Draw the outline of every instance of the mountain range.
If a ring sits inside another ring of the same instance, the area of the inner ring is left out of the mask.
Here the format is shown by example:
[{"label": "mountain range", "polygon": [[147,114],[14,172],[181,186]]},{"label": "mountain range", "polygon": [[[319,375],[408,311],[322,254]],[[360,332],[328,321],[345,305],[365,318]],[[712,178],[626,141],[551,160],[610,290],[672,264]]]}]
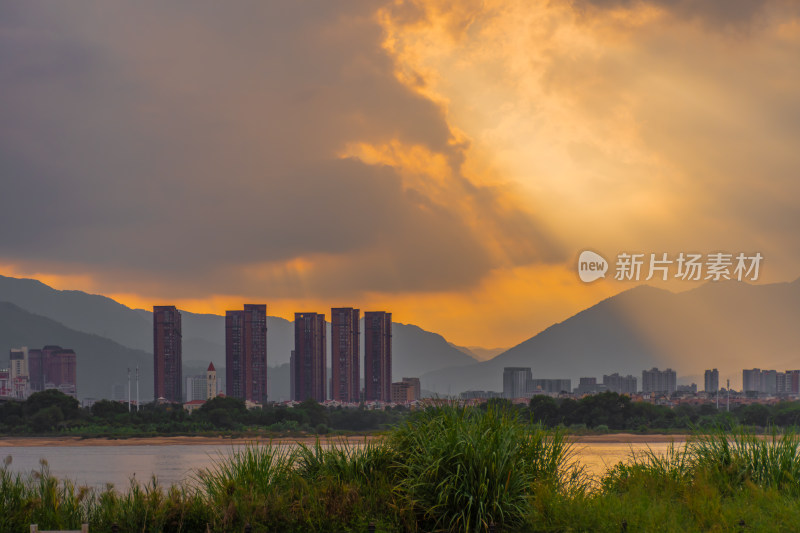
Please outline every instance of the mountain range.
[{"label": "mountain range", "polygon": [[[152,311],[129,308],[107,297],[70,290],[56,290],[36,280],[0,276],[0,302],[7,302],[0,326],[0,366],[4,366],[9,349],[22,346],[39,347],[49,344],[55,344],[74,349],[78,355],[78,388],[80,397],[109,397],[112,384],[126,383],[127,367],[139,365],[141,374],[140,391],[142,399],[152,398]],[[393,376],[395,380],[408,376],[417,376],[437,369],[474,363],[475,359],[447,342],[442,336],[411,325],[393,323]],[[220,377],[224,379],[225,355],[224,341],[225,337],[224,316],[182,312],[183,375],[188,376],[204,373],[210,361],[214,363]],[[288,363],[294,344],[293,323],[279,317],[268,316],[268,359],[270,367],[268,388],[272,397],[288,399]]]},{"label": "mountain range", "polygon": [[800,279],[790,283],[755,285],[735,281],[708,283],[687,291],[676,293],[648,286],[639,286],[602,301],[485,362],[439,370],[421,376],[422,388],[454,394],[467,390],[502,390],[503,367],[516,366],[531,367],[534,378],[570,378],[576,387],[579,377],[596,377],[600,383],[603,375],[616,372],[641,378],[641,372],[654,366],[676,370],[679,382],[696,382],[703,390],[704,369],[719,368],[721,385],[729,378],[734,389],[741,386],[742,369],[758,367],[782,370],[800,368]]},{"label": "mountain range", "polygon": [[[580,377],[598,377],[615,372],[641,377],[641,371],[654,366],[675,368],[680,382],[696,381],[702,390],[703,370],[718,367],[722,381],[730,377],[733,388],[740,386],[742,368],[800,369],[800,280],[788,283],[754,285],[737,282],[708,283],[678,294],[644,285],[622,292],[591,307],[505,351],[455,346],[439,335],[409,324],[393,323],[393,379],[420,375],[423,389],[443,395],[454,395],[469,389],[502,391],[502,373],[505,366],[531,367],[534,377],[572,379],[575,387]],[[0,316],[0,349],[56,344],[75,349],[78,354],[80,396],[109,397],[111,383],[124,383],[126,368],[140,365],[142,399],[152,398],[152,312],[129,308],[109,298],[77,291],[59,291],[35,280],[0,277]],[[224,376],[224,316],[182,312],[184,376],[202,373],[210,360]],[[292,321],[268,316],[269,391],[273,399],[288,399],[289,355],[294,343]]]},{"label": "mountain range", "polygon": [[[111,386],[115,384],[121,385],[127,383],[127,368],[135,369],[138,365],[140,372],[140,398],[150,400],[153,396],[153,354],[127,347],[105,337],[71,329],[52,319],[31,313],[12,303],[0,301],[0,347],[4,348],[4,353],[0,354],[0,367],[7,368],[8,358],[8,350],[17,347],[41,348],[47,345],[57,345],[75,350],[77,357],[77,390],[80,397],[111,398]],[[135,398],[135,385],[132,393]]]}]

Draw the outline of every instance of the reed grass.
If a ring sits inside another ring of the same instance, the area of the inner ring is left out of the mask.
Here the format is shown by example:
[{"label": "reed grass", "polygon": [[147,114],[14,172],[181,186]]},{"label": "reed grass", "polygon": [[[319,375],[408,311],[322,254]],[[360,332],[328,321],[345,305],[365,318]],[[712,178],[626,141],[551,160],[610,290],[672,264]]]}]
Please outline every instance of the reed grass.
[{"label": "reed grass", "polygon": [[301,443],[297,449],[295,465],[297,474],[308,480],[315,480],[325,477],[344,482],[373,484],[378,480],[384,479],[391,475],[396,458],[395,452],[386,442],[365,440],[363,444],[357,445],[344,440],[330,442],[327,446],[323,446],[318,438],[313,447]]},{"label": "reed grass", "polygon": [[490,525],[515,528],[522,523],[528,509],[529,497],[535,485],[541,483],[557,485],[569,455],[570,447],[561,432],[550,431],[522,422],[512,410],[490,406],[485,410],[447,406],[426,411],[408,421],[390,436],[390,442],[398,454],[398,490],[407,494],[424,530],[439,531],[487,531]]},{"label": "reed grass", "polygon": [[794,433],[771,430],[767,435],[756,435],[742,428],[719,429],[692,438],[683,446],[673,445],[662,455],[647,449],[612,467],[594,484],[575,463],[574,451],[563,432],[544,429],[518,417],[514,411],[492,406],[484,410],[446,406],[416,414],[384,439],[357,445],[343,441],[291,447],[252,443],[217,457],[212,466],[196,472],[190,483],[165,488],[154,478],[143,484],[135,480],[121,492],[110,485],[101,491],[54,478],[45,460],[32,473],[11,473],[9,458],[0,467],[0,531],[27,531],[30,523],[38,523],[41,529],[76,529],[85,521],[93,532],[109,532],[115,523],[122,532],[241,532],[248,523],[256,531],[366,531],[370,523],[380,531],[487,531],[492,524],[500,531],[562,532],[567,531],[617,532],[752,531],[796,531],[800,520],[800,438]]},{"label": "reed grass", "polygon": [[719,430],[699,436],[686,445],[690,451],[694,469],[707,471],[709,476],[721,487],[736,489],[747,483],[751,483],[766,488],[772,487],[796,496],[800,496],[800,437],[793,430],[781,431],[772,427],[766,435],[758,435],[745,428],[735,428],[731,431]]},{"label": "reed grass", "polygon": [[718,489],[731,492],[751,483],[763,488],[775,488],[795,496],[800,496],[800,437],[792,431],[780,432],[773,427],[767,435],[758,435],[744,427],[734,427],[729,429],[717,428],[707,433],[698,434],[689,439],[685,445],[677,448],[673,443],[663,456],[648,450],[639,454],[633,454],[629,461],[620,463],[611,468],[603,478],[602,484],[605,489],[615,491],[628,490],[631,483],[636,480],[639,485],[659,490],[669,489],[675,491],[690,489],[694,480],[702,478],[716,484]]}]

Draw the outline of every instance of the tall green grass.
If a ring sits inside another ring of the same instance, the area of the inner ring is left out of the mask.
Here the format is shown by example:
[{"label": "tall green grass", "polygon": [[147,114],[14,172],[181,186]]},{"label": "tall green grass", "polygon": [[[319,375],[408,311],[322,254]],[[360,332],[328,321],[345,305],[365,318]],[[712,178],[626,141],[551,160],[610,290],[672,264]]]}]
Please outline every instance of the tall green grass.
[{"label": "tall green grass", "polygon": [[200,471],[195,477],[195,483],[212,510],[209,523],[214,531],[232,531],[250,524],[257,531],[334,531],[365,530],[371,522],[397,529],[405,516],[392,491],[391,466],[394,460],[394,452],[383,442],[366,442],[362,445],[354,445],[344,441],[334,441],[324,445],[318,440],[313,446],[301,445],[297,447],[253,444],[219,457],[211,468]]},{"label": "tall green grass", "polygon": [[663,456],[649,450],[639,454],[634,454],[629,461],[618,464],[611,468],[603,478],[602,485],[607,490],[617,491],[628,490],[632,482],[659,490],[684,490],[691,487],[694,480],[701,478],[714,483],[718,489],[730,492],[741,488],[749,483],[764,488],[774,488],[800,497],[800,437],[792,431],[780,432],[773,428],[768,435],[759,435],[742,427],[735,427],[727,430],[718,428],[710,432],[696,435],[689,439],[684,446],[678,447],[671,445]]},{"label": "tall green grass", "polygon": [[163,488],[155,478],[144,484],[134,481],[122,492],[110,486],[101,491],[55,479],[44,460],[37,470],[23,475],[10,472],[8,460],[0,469],[0,531],[27,531],[30,523],[38,523],[41,529],[77,529],[82,522],[89,522],[91,531],[106,532],[116,523],[123,532],[241,532],[248,523],[257,531],[366,531],[370,523],[380,531],[487,531],[492,523],[501,531],[561,532],[566,531],[618,532],[623,531],[797,531],[800,520],[800,442],[797,434],[772,432],[762,437],[737,427],[692,437],[685,446],[672,445],[664,455],[646,451],[612,467],[593,485],[576,465],[573,450],[563,432],[542,429],[504,408],[475,409],[446,406],[418,413],[384,439],[355,444],[339,440],[292,447],[253,443],[219,456],[210,467],[197,472],[189,484]]},{"label": "tall green grass", "polygon": [[110,531],[115,523],[121,531],[168,532],[181,532],[204,531],[210,517],[208,504],[200,494],[182,487],[173,486],[166,490],[160,486],[155,478],[145,485],[133,481],[126,492],[119,492],[110,486],[101,492],[85,486],[77,486],[69,480],[59,480],[51,474],[47,462],[42,460],[38,469],[27,474],[13,473],[8,470],[11,461],[8,457],[0,471],[0,532],[28,531],[30,524],[38,524],[40,529],[80,529],[81,523],[89,523],[92,531]]},{"label": "tall green grass", "polygon": [[537,484],[559,485],[570,455],[570,446],[561,432],[548,431],[520,420],[512,410],[489,406],[486,410],[446,406],[428,410],[414,417],[390,435],[389,443],[398,453],[397,490],[407,495],[423,529],[437,531],[487,531],[491,525],[514,528],[522,524],[529,507],[529,499]]},{"label": "tall green grass", "polygon": [[758,435],[743,428],[737,428],[732,431],[718,430],[698,437],[687,444],[695,470],[705,470],[711,478],[721,487],[736,489],[748,482],[764,488],[774,488],[800,497],[800,437],[793,431],[780,432],[774,427],[767,435]]},{"label": "tall green grass", "polygon": [[31,523],[47,524],[48,527],[63,529],[80,529],[80,524],[87,520],[94,510],[96,501],[92,490],[86,487],[77,487],[70,481],[60,481],[51,475],[47,461],[41,460],[39,469],[27,475],[13,473],[8,470],[11,460],[10,456],[5,459],[0,472],[0,531],[27,531]]},{"label": "tall green grass", "polygon": [[373,441],[365,440],[363,444],[354,444],[344,440],[330,442],[324,447],[318,439],[312,447],[301,443],[295,452],[295,465],[297,474],[306,479],[311,481],[323,478],[329,478],[334,480],[364,484],[374,484],[379,481],[387,479],[393,474],[393,466],[396,460],[396,455],[393,449],[384,441]]},{"label": "tall green grass", "polygon": [[213,510],[212,522],[224,530],[250,523],[266,522],[269,518],[268,504],[273,504],[281,498],[280,492],[287,484],[293,474],[294,452],[288,447],[269,444],[248,444],[241,448],[233,448],[228,455],[221,454],[210,468],[199,470],[194,479],[203,496]]}]

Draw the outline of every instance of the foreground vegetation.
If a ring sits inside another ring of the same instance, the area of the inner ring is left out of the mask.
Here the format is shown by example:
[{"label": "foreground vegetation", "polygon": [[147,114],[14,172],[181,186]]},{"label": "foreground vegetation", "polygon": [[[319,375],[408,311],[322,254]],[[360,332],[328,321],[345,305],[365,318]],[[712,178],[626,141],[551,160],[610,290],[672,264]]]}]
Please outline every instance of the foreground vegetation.
[{"label": "foreground vegetation", "polygon": [[672,447],[665,456],[646,452],[614,466],[599,478],[590,478],[580,469],[563,432],[532,424],[507,406],[489,405],[485,409],[442,407],[413,414],[383,439],[352,445],[284,447],[273,445],[250,445],[220,457],[212,467],[195,473],[192,482],[180,487],[160,487],[155,479],[143,486],[135,482],[120,492],[112,487],[97,491],[52,478],[45,462],[38,471],[26,476],[0,467],[0,531],[25,531],[31,522],[43,528],[75,528],[87,520],[91,531],[111,531],[114,523],[123,531],[243,531],[248,523],[254,531],[367,531],[371,524],[379,531],[516,531],[547,532],[574,531],[796,531],[800,520],[800,439],[793,433],[773,432],[764,438],[742,429],[718,430],[691,438],[685,447]]}]

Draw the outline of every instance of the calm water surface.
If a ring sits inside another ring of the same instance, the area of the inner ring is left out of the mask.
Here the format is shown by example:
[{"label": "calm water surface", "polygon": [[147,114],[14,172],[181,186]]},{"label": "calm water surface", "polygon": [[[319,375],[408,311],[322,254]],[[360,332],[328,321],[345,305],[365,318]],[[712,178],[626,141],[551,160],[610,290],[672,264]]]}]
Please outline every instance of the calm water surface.
[{"label": "calm water surface", "polygon": [[[159,483],[165,486],[190,481],[193,473],[199,469],[209,467],[221,455],[229,455],[234,448],[241,448],[242,444],[232,445],[182,445],[48,446],[26,447],[0,447],[0,457],[11,456],[12,461],[8,468],[12,472],[29,473],[40,468],[40,460],[45,459],[49,466],[51,473],[60,479],[70,479],[81,485],[103,488],[110,483],[120,490],[125,490],[133,477],[141,483],[148,483],[154,475]],[[649,448],[658,453],[664,453],[669,445],[665,443],[579,443],[575,445],[578,460],[586,466],[589,472],[599,475],[607,468],[629,457],[631,452],[642,452]]]}]

